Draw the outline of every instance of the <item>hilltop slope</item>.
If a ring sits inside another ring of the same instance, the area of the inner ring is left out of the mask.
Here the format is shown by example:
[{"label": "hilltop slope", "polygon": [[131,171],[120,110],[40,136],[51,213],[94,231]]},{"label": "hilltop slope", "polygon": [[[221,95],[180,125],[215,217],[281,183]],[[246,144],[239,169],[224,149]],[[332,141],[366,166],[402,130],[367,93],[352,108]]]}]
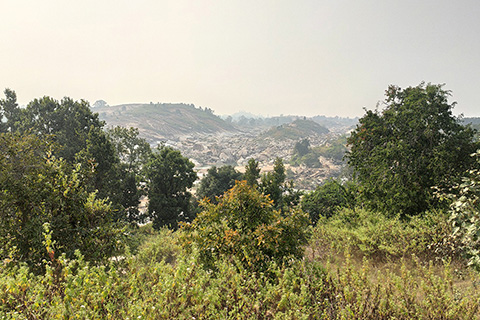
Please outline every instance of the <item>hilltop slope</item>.
[{"label": "hilltop slope", "polygon": [[281,125],[282,126],[273,127],[269,130],[262,134],[262,138],[271,138],[275,139],[280,140],[290,139],[295,140],[306,137],[325,134],[329,132],[327,128],[311,120],[306,120],[298,119],[290,123]]},{"label": "hilltop slope", "polygon": [[93,112],[98,112],[100,119],[106,121],[108,126],[113,126],[134,127],[138,128],[142,136],[150,142],[155,142],[161,140],[170,139],[174,140],[181,136],[196,134],[201,134],[227,132],[236,132],[237,130],[233,125],[223,120],[217,116],[209,109],[196,108],[194,105],[180,103],[176,104],[152,104],[125,104],[114,106],[98,106],[93,108]]}]

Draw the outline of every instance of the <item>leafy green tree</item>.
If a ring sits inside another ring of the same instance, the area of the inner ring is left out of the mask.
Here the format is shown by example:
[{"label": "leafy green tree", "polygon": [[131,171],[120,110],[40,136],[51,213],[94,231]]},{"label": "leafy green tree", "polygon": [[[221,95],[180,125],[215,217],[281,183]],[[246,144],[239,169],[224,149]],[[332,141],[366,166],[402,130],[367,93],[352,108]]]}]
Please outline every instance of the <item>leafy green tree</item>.
[{"label": "leafy green tree", "polygon": [[124,219],[130,222],[143,222],[144,216],[140,214],[138,207],[141,196],[145,194],[144,186],[145,180],[143,168],[147,162],[152,151],[149,145],[144,138],[139,137],[139,132],[137,128],[126,128],[117,126],[111,129],[107,130],[107,134],[114,147],[116,155],[120,160],[119,169],[119,190],[121,190],[118,201],[125,210],[125,214]]},{"label": "leafy green tree", "polygon": [[[109,197],[116,211],[120,213],[133,206],[131,199],[125,199],[124,195],[130,195],[137,190],[132,189],[130,176],[121,172],[122,168],[109,137],[103,131],[104,122],[100,121],[97,114],[92,112],[88,103],[84,100],[75,101],[67,97],[59,101],[49,97],[45,97],[31,101],[25,109],[20,109],[16,103],[16,93],[6,88],[5,93],[6,99],[0,101],[3,112],[7,119],[7,131],[18,132],[23,134],[30,133],[42,136],[50,135],[52,140],[57,146],[53,151],[55,156],[65,159],[72,167],[78,162],[82,162],[84,166],[90,165],[94,166],[95,171],[90,180],[91,184],[90,191],[98,190],[99,197],[104,198]],[[118,218],[122,218],[120,214]]]},{"label": "leafy green tree", "polygon": [[21,121],[17,128],[21,133],[29,132],[42,135],[51,134],[55,136],[54,141],[61,147],[54,151],[56,156],[64,158],[70,163],[74,163],[77,153],[86,148],[89,135],[99,135],[99,132],[103,130],[104,123],[100,121],[97,114],[92,112],[87,101],[82,100],[80,101],[75,101],[70,98],[64,98],[60,102],[49,97],[44,97],[40,99],[35,99],[27,105],[26,109],[21,109]]},{"label": "leafy green tree", "polygon": [[261,178],[260,189],[264,194],[269,196],[273,200],[274,204],[277,208],[281,208],[283,203],[283,185],[285,181],[286,177],[286,173],[285,168],[283,162],[281,158],[275,158],[273,170],[274,171],[263,174]]},{"label": "leafy green tree", "polygon": [[[121,228],[112,221],[112,208],[106,201],[97,199],[96,194],[88,191],[87,182],[92,172],[91,168],[77,165],[73,168],[64,161],[52,155],[51,143],[33,135],[22,136],[17,134],[0,134],[0,206],[0,248],[14,248],[10,253],[17,260],[27,262],[34,270],[41,271],[43,258],[49,258],[43,244],[43,224],[49,222],[52,232],[52,240],[55,241],[58,252],[49,252],[51,256],[66,253],[67,257],[73,257],[74,251],[78,249],[85,255],[86,259],[95,261],[105,259],[119,251]],[[0,255],[5,258],[5,249]]]},{"label": "leafy green tree", "polygon": [[319,160],[319,154],[311,149],[309,139],[303,139],[295,144],[293,151],[293,155],[291,161],[292,165],[304,165],[309,168],[319,168],[322,166]]},{"label": "leafy green tree", "polygon": [[146,140],[140,137],[138,128],[132,128],[134,127],[126,128],[118,126],[106,131],[115,148],[117,154],[122,164],[125,164],[127,172],[133,172],[138,175],[140,175],[143,167],[152,152],[150,146]]},{"label": "leafy green tree", "polygon": [[260,173],[259,162],[252,158],[250,158],[245,168],[245,172],[244,177],[246,180],[248,185],[253,186],[254,186],[258,185],[258,180],[260,177]]},{"label": "leafy green tree", "polygon": [[191,195],[188,189],[192,187],[197,176],[193,169],[195,165],[187,158],[183,157],[179,151],[163,145],[155,149],[145,167],[146,172],[149,203],[148,208],[148,217],[153,221],[153,225],[156,230],[165,225],[176,230],[179,221],[184,221],[192,218],[190,204]]},{"label": "leafy green tree", "polygon": [[301,205],[302,209],[309,214],[312,223],[316,224],[321,216],[328,218],[334,215],[337,210],[341,208],[352,208],[355,203],[355,186],[352,184],[343,185],[332,179],[326,182],[322,185],[317,187],[315,191],[305,194],[301,201]]},{"label": "leafy green tree", "polygon": [[15,131],[16,126],[18,126],[18,122],[20,118],[20,110],[18,106],[16,92],[8,88],[4,90],[5,98],[0,100],[0,132],[7,132]]},{"label": "leafy green tree", "polygon": [[348,139],[351,149],[346,155],[349,164],[354,170],[355,177],[359,180],[364,201],[374,208],[388,212],[409,215],[417,214],[438,204],[433,195],[432,186],[443,186],[457,179],[472,162],[470,154],[475,151],[477,144],[473,143],[474,130],[461,124],[458,118],[451,113],[455,103],[448,103],[450,92],[443,89],[442,85],[422,84],[418,86],[402,89],[396,86],[390,86],[386,92],[385,109],[381,111],[369,111],[359,120],[359,124]]},{"label": "leafy green tree", "polygon": [[207,173],[201,181],[197,193],[197,197],[200,199],[207,198],[214,203],[218,203],[216,198],[224,194],[228,190],[232,188],[237,180],[242,180],[243,174],[239,172],[232,166],[227,165],[218,168],[214,166],[208,169]]},{"label": "leafy green tree", "polygon": [[246,181],[240,181],[220,198],[217,205],[207,201],[202,202],[204,209],[191,224],[185,224],[183,228],[186,232],[184,245],[188,247],[192,244],[199,250],[200,260],[207,268],[214,269],[214,262],[220,258],[237,258],[245,269],[253,271],[265,271],[268,267],[269,262],[273,261],[279,264],[286,263],[293,258],[297,259],[303,257],[303,247],[308,237],[308,216],[297,208],[282,213],[275,209],[271,200],[254,187],[248,185]]},{"label": "leafy green tree", "polygon": [[87,136],[85,148],[76,154],[76,162],[80,162],[84,164],[90,163],[94,168],[94,174],[91,179],[91,191],[97,191],[100,198],[109,198],[115,205],[119,205],[122,201],[121,196],[122,192],[120,180],[119,161],[112,143],[109,139],[106,133],[102,130],[90,130]]}]

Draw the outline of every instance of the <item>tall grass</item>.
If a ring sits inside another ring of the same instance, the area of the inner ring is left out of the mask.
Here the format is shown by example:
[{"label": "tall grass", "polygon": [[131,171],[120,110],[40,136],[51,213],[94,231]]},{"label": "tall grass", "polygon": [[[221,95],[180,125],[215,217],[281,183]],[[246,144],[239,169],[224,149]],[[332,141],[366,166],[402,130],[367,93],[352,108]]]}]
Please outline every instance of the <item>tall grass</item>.
[{"label": "tall grass", "polygon": [[[185,254],[179,245],[179,232],[163,231],[145,236],[145,241],[134,254],[128,254],[123,260],[111,261],[102,266],[89,265],[79,252],[72,261],[62,257],[45,262],[47,272],[43,275],[35,275],[24,266],[4,262],[0,264],[0,318],[13,319],[278,319],[479,319],[480,290],[476,287],[480,278],[463,267],[459,256],[448,257],[440,253],[426,254],[432,244],[440,247],[442,230],[430,235],[440,216],[426,217],[415,227],[412,221],[385,220],[370,212],[358,212],[359,218],[345,211],[336,218],[324,221],[316,228],[308,249],[309,254],[302,260],[294,261],[287,266],[271,263],[266,272],[252,272],[244,269],[241,262],[229,256],[215,262],[216,272],[206,269],[199,262],[197,253]],[[367,240],[366,235],[371,235],[374,240]],[[404,248],[414,238],[416,242]],[[375,226],[379,232],[374,235]]]}]

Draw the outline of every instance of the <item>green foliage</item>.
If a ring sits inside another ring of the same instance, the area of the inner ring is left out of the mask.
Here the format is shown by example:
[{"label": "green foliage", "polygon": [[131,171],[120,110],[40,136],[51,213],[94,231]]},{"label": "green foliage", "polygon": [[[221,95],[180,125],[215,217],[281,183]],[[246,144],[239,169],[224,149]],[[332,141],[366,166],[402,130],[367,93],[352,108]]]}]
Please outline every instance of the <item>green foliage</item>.
[{"label": "green foliage", "polygon": [[15,91],[7,88],[4,92],[5,96],[5,99],[0,99],[0,132],[13,132],[18,125],[18,122],[20,118],[20,109],[18,108],[17,99]]},{"label": "green foliage", "polygon": [[142,167],[147,161],[151,153],[151,148],[147,141],[139,136],[139,130],[136,128],[126,128],[117,126],[106,131],[113,144],[121,163],[125,165],[125,170],[128,172],[132,172],[139,176],[142,172]]},{"label": "green foliage", "polygon": [[309,168],[319,168],[322,166],[319,160],[319,153],[315,152],[310,148],[310,144],[308,139],[303,139],[295,144],[291,161],[291,164],[298,166],[300,165],[304,165]]},{"label": "green foliage", "polygon": [[139,137],[139,131],[135,128],[125,128],[117,126],[111,129],[107,130],[108,137],[114,147],[116,156],[119,158],[120,162],[117,166],[118,184],[117,190],[121,190],[121,193],[116,192],[116,200],[122,207],[122,219],[131,222],[143,222],[145,217],[139,213],[138,206],[142,195],[145,195],[144,184],[146,180],[143,169],[151,153],[150,145],[144,139]]},{"label": "green foliage", "polygon": [[199,199],[208,198],[211,203],[218,203],[216,198],[224,194],[228,190],[234,186],[236,181],[242,180],[243,174],[235,170],[233,166],[227,165],[218,168],[214,166],[208,169],[207,173],[202,179],[196,194]]},{"label": "green foliage", "polygon": [[247,182],[248,186],[254,186],[258,185],[258,180],[260,177],[260,173],[259,162],[252,158],[250,158],[245,168],[245,172],[244,177]]},{"label": "green foliage", "polygon": [[340,137],[330,140],[326,145],[315,148],[315,152],[320,156],[331,159],[338,163],[343,162],[344,156],[348,150],[346,146],[347,142],[347,137],[344,135],[340,136]]},{"label": "green foliage", "polygon": [[436,206],[438,202],[433,194],[432,186],[445,186],[458,178],[472,162],[469,156],[477,147],[473,141],[474,131],[468,127],[464,127],[452,113],[453,103],[448,103],[449,92],[442,89],[441,85],[422,84],[416,87],[409,87],[403,90],[395,86],[390,86],[386,92],[385,109],[381,112],[369,110],[359,121],[360,123],[347,140],[352,149],[347,154],[348,164],[353,167],[355,175],[361,183],[361,191],[365,202],[373,208],[395,214],[414,215]]},{"label": "green foliage", "polygon": [[296,140],[301,139],[307,136],[318,135],[322,135],[328,133],[329,131],[327,128],[311,120],[299,119],[293,120],[293,122],[272,128],[263,134],[262,133],[262,138],[270,138],[283,140],[286,139],[291,139]]},{"label": "green foliage", "polygon": [[113,215],[110,204],[103,200],[96,199],[96,194],[87,191],[87,182],[92,170],[78,165],[72,169],[65,161],[52,156],[49,144],[33,135],[25,136],[14,134],[0,134],[0,214],[0,246],[14,246],[14,260],[26,262],[37,271],[41,269],[41,262],[46,256],[41,237],[44,223],[49,222],[52,232],[52,237],[58,249],[70,258],[76,249],[81,250],[88,260],[103,260],[120,250],[118,241],[122,230],[111,221]]},{"label": "green foliage", "polygon": [[258,186],[259,190],[273,201],[274,207],[279,210],[288,211],[299,204],[301,195],[302,193],[294,188],[294,184],[292,180],[286,181],[287,174],[282,158],[275,158],[273,171],[265,173],[261,176],[260,184]]},{"label": "green foliage", "polygon": [[195,165],[186,158],[182,156],[178,150],[163,145],[155,149],[145,167],[146,172],[149,203],[148,208],[148,216],[152,221],[155,229],[165,226],[176,229],[179,221],[187,221],[192,218],[191,214],[190,201],[191,195],[188,189],[192,187],[197,176],[193,169]]},{"label": "green foliage", "polygon": [[237,182],[233,188],[226,192],[217,205],[207,202],[203,202],[204,209],[191,224],[186,224],[183,228],[187,234],[183,243],[187,246],[193,244],[199,253],[200,261],[208,268],[213,268],[216,260],[220,258],[236,257],[245,269],[256,271],[265,270],[271,261],[281,264],[292,258],[300,258],[303,254],[303,246],[307,241],[308,217],[300,209],[293,209],[283,214],[274,209],[272,201],[253,187],[248,186],[244,180],[243,182]]},{"label": "green foliage", "polygon": [[170,264],[175,264],[176,260],[183,254],[180,244],[178,242],[178,234],[172,232],[172,230],[165,228],[161,228],[157,233],[150,237],[140,246],[136,255],[136,258],[139,263],[143,265],[151,265],[157,263],[164,262]]},{"label": "green foliage", "polygon": [[356,186],[352,183],[342,184],[332,179],[326,182],[322,185],[317,187],[315,191],[305,194],[301,202],[302,209],[309,214],[311,221],[315,224],[322,217],[328,218],[334,215],[337,210],[341,208],[353,208],[355,204],[356,190]]},{"label": "green foliage", "polygon": [[[417,258],[412,266],[401,262],[398,272],[390,270],[376,270],[367,260],[357,267],[354,260],[349,257],[342,263],[325,266],[317,260],[294,261],[290,266],[270,265],[271,274],[252,273],[235,265],[231,260],[221,259],[214,262],[217,273],[205,270],[194,255],[178,257],[174,266],[161,261],[143,261],[130,256],[119,262],[110,262],[104,266],[93,266],[88,264],[78,252],[73,260],[61,256],[53,261],[46,262],[46,274],[40,276],[30,273],[26,267],[4,268],[0,265],[0,318],[33,319],[81,318],[86,319],[308,319],[475,319],[480,316],[478,305],[480,294],[473,284],[479,277],[465,277],[459,286],[452,266],[445,264],[439,271],[434,264],[423,265]],[[167,233],[162,236],[168,242],[171,234]]]},{"label": "green foliage", "polygon": [[311,152],[310,144],[309,140],[305,138],[305,139],[302,140],[295,143],[293,154],[296,155],[298,155],[300,157],[304,156],[310,152]]},{"label": "green foliage", "polygon": [[452,228],[448,220],[448,215],[440,211],[429,212],[421,216],[416,216],[407,221],[398,218],[388,218],[380,213],[356,208],[358,209],[342,209],[329,219],[320,219],[316,226],[313,242],[320,248],[326,248],[333,247],[342,252],[347,249],[352,252],[382,261],[409,257],[413,254],[427,259],[442,259],[446,257],[456,257],[458,253],[458,242],[451,237]]},{"label": "green foliage", "polygon": [[285,168],[283,162],[281,158],[276,158],[274,162],[273,172],[268,172],[262,175],[261,180],[259,187],[262,192],[266,195],[268,195],[273,202],[276,208],[282,208],[283,204],[283,185],[285,181],[286,177],[286,173]]},{"label": "green foliage", "polygon": [[467,176],[463,178],[463,182],[453,187],[456,192],[448,196],[452,201],[450,208],[451,217],[450,218],[454,226],[453,235],[457,240],[461,242],[463,251],[467,256],[469,260],[468,264],[480,272],[480,168],[480,149],[475,153],[471,155],[476,158],[477,166],[467,172]]},{"label": "green foliage", "polygon": [[93,114],[87,101],[74,101],[69,98],[65,98],[59,102],[49,97],[44,97],[40,99],[35,99],[27,105],[26,109],[19,109],[21,116],[21,122],[17,122],[17,130],[23,133],[28,132],[43,135],[50,134],[54,135],[55,142],[62,147],[55,151],[56,156],[64,158],[70,163],[74,162],[77,153],[86,148],[89,136],[101,130],[104,124],[98,118],[98,114]]},{"label": "green foliage", "polygon": [[[41,136],[50,135],[51,140],[57,145],[52,151],[56,157],[65,159],[72,167],[81,162],[83,166],[94,165],[95,171],[90,180],[90,191],[97,191],[100,198],[108,198],[112,201],[114,210],[118,212],[117,219],[136,220],[138,212],[135,211],[138,203],[137,187],[132,185],[132,180],[137,178],[130,173],[138,174],[138,172],[125,173],[125,167],[121,165],[118,157],[121,153],[117,153],[110,139],[114,135],[108,136],[103,131],[104,122],[100,121],[97,114],[92,112],[87,101],[75,101],[66,97],[60,101],[47,97],[33,100],[23,109],[19,108],[16,102],[16,95],[14,91],[7,89],[5,91],[6,99],[0,100],[0,115],[5,115],[6,121],[3,131],[15,132],[23,134],[33,134]],[[133,195],[137,199],[132,199]]]}]

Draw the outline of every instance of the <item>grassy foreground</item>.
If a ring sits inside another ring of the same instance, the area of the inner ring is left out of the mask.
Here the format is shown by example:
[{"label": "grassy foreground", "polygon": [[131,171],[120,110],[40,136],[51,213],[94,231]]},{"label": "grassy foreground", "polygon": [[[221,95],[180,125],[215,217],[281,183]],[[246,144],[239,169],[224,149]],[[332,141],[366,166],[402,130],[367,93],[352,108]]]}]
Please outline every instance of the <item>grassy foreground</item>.
[{"label": "grassy foreground", "polygon": [[47,270],[46,275],[35,275],[25,267],[7,259],[0,264],[0,318],[7,319],[329,319],[480,319],[480,302],[479,277],[464,267],[464,260],[454,251],[455,244],[450,242],[448,219],[441,213],[433,213],[408,222],[387,218],[362,210],[345,210],[328,220],[320,220],[314,229],[304,259],[281,265],[271,264],[265,273],[253,273],[245,270],[240,262],[228,256],[215,262],[216,273],[206,269],[199,263],[197,252],[186,254],[180,245],[181,231],[173,232],[165,230],[153,233],[148,226],[134,235],[141,243],[134,253],[101,266],[89,265],[78,253],[76,259],[66,261],[63,257],[46,262]]}]

